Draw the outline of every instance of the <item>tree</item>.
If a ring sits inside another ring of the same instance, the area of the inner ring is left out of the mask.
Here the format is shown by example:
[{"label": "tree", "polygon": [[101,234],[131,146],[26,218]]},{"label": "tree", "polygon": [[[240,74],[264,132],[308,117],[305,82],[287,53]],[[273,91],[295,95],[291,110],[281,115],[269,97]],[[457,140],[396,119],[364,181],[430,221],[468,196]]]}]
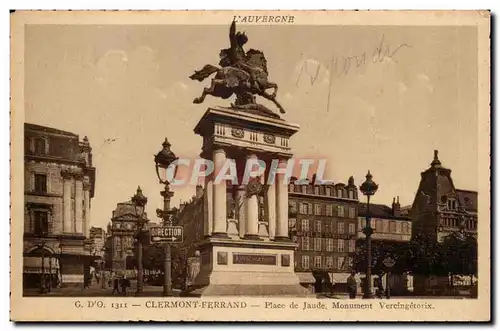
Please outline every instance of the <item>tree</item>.
[{"label": "tree", "polygon": [[449,275],[471,276],[471,285],[473,276],[477,276],[477,253],[478,255],[477,246],[477,239],[472,235],[459,232],[460,233],[454,233],[446,237],[443,242],[443,246],[445,251],[449,267]]}]

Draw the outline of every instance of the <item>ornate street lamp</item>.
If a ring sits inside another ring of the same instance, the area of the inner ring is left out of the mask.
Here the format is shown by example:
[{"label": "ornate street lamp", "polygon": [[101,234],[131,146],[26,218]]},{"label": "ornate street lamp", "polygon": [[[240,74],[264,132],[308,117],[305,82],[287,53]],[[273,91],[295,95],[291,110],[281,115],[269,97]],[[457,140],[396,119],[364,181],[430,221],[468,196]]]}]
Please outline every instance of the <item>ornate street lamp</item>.
[{"label": "ornate street lamp", "polygon": [[[156,172],[160,184],[164,185],[164,191],[160,192],[163,198],[163,209],[156,209],[157,216],[163,219],[164,226],[172,226],[172,217],[173,215],[170,210],[170,201],[174,194],[174,193],[170,191],[170,184],[166,175],[171,164],[179,158],[170,149],[171,145],[166,137],[162,145],[163,148],[154,157]],[[165,243],[164,273],[163,296],[172,296],[172,286],[171,263],[171,247],[169,243]],[[176,166],[172,177],[175,177],[177,170]],[[165,173],[165,177],[161,176]]]},{"label": "ornate street lamp", "polygon": [[371,237],[373,233],[373,230],[371,226],[370,203],[370,197],[374,195],[378,189],[378,185],[372,180],[372,176],[369,169],[365,180],[360,186],[360,190],[367,198],[366,224],[363,231],[366,237],[367,256],[366,277],[365,292],[363,298],[374,298],[371,289],[371,265],[372,261],[371,242]]},{"label": "ornate street lamp", "polygon": [[105,270],[106,247],[102,247],[101,250],[102,254],[101,261],[101,288],[104,289],[106,288]]},{"label": "ornate street lamp", "polygon": [[135,195],[131,199],[134,205],[137,218],[137,223],[136,232],[134,238],[137,243],[137,267],[138,271],[137,276],[137,281],[136,296],[143,292],[143,260],[142,262],[143,248],[142,244],[143,236],[143,229],[146,222],[147,224],[147,219],[144,218],[145,211],[145,207],[147,203],[147,197],[144,196],[140,187],[138,187]]}]

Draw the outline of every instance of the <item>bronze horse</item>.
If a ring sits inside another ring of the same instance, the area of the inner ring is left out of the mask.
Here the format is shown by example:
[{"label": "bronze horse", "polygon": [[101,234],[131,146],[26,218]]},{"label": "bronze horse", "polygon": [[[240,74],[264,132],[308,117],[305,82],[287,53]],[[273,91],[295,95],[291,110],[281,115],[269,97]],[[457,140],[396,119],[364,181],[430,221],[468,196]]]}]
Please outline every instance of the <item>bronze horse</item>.
[{"label": "bronze horse", "polygon": [[[278,88],[277,84],[268,80],[267,63],[263,53],[261,51],[250,49],[246,55],[246,61],[232,66],[226,66],[218,67],[208,64],[189,77],[194,80],[202,81],[214,73],[216,73],[214,78],[212,79],[210,87],[204,88],[202,94],[192,101],[197,104],[202,103],[207,95],[227,99],[234,94],[236,95],[235,108],[253,108],[257,107],[255,94],[273,102],[277,106],[281,113],[285,113],[285,111],[276,98]],[[265,91],[269,89],[274,89],[272,95]]]}]

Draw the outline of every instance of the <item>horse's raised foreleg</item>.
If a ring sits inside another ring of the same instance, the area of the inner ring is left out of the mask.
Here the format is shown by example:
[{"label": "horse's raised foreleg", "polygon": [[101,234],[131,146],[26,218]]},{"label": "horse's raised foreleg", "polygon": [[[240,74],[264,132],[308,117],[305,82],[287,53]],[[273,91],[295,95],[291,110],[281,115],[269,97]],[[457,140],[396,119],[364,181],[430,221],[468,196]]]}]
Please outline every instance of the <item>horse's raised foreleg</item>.
[{"label": "horse's raised foreleg", "polygon": [[285,112],[284,108],[281,105],[276,99],[274,96],[264,91],[260,95],[266,99],[271,101],[277,106],[280,111],[280,113],[284,114]]},{"label": "horse's raised foreleg", "polygon": [[215,93],[215,89],[218,84],[222,84],[220,83],[224,81],[222,81],[217,79],[213,79],[211,82],[211,83],[210,87],[206,88],[204,88],[202,93],[201,96],[198,97],[193,100],[193,103],[198,104],[202,103],[205,99],[207,95],[212,95]]},{"label": "horse's raised foreleg", "polygon": [[270,94],[271,97],[276,97],[278,89],[278,85],[276,83],[270,82],[265,82],[267,83],[263,85],[264,90],[270,89],[273,88],[273,93]]}]

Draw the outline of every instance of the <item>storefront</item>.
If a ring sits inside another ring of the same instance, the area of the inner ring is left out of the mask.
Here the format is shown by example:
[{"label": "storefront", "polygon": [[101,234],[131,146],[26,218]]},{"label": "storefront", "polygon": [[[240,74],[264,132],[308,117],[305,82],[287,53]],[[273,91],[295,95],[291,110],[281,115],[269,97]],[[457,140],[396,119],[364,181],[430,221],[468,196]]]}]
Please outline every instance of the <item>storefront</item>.
[{"label": "storefront", "polygon": [[23,257],[23,286],[26,288],[40,288],[40,283],[43,278],[46,287],[58,287],[60,283],[61,279],[59,259],[55,257],[46,257],[28,256]]}]

